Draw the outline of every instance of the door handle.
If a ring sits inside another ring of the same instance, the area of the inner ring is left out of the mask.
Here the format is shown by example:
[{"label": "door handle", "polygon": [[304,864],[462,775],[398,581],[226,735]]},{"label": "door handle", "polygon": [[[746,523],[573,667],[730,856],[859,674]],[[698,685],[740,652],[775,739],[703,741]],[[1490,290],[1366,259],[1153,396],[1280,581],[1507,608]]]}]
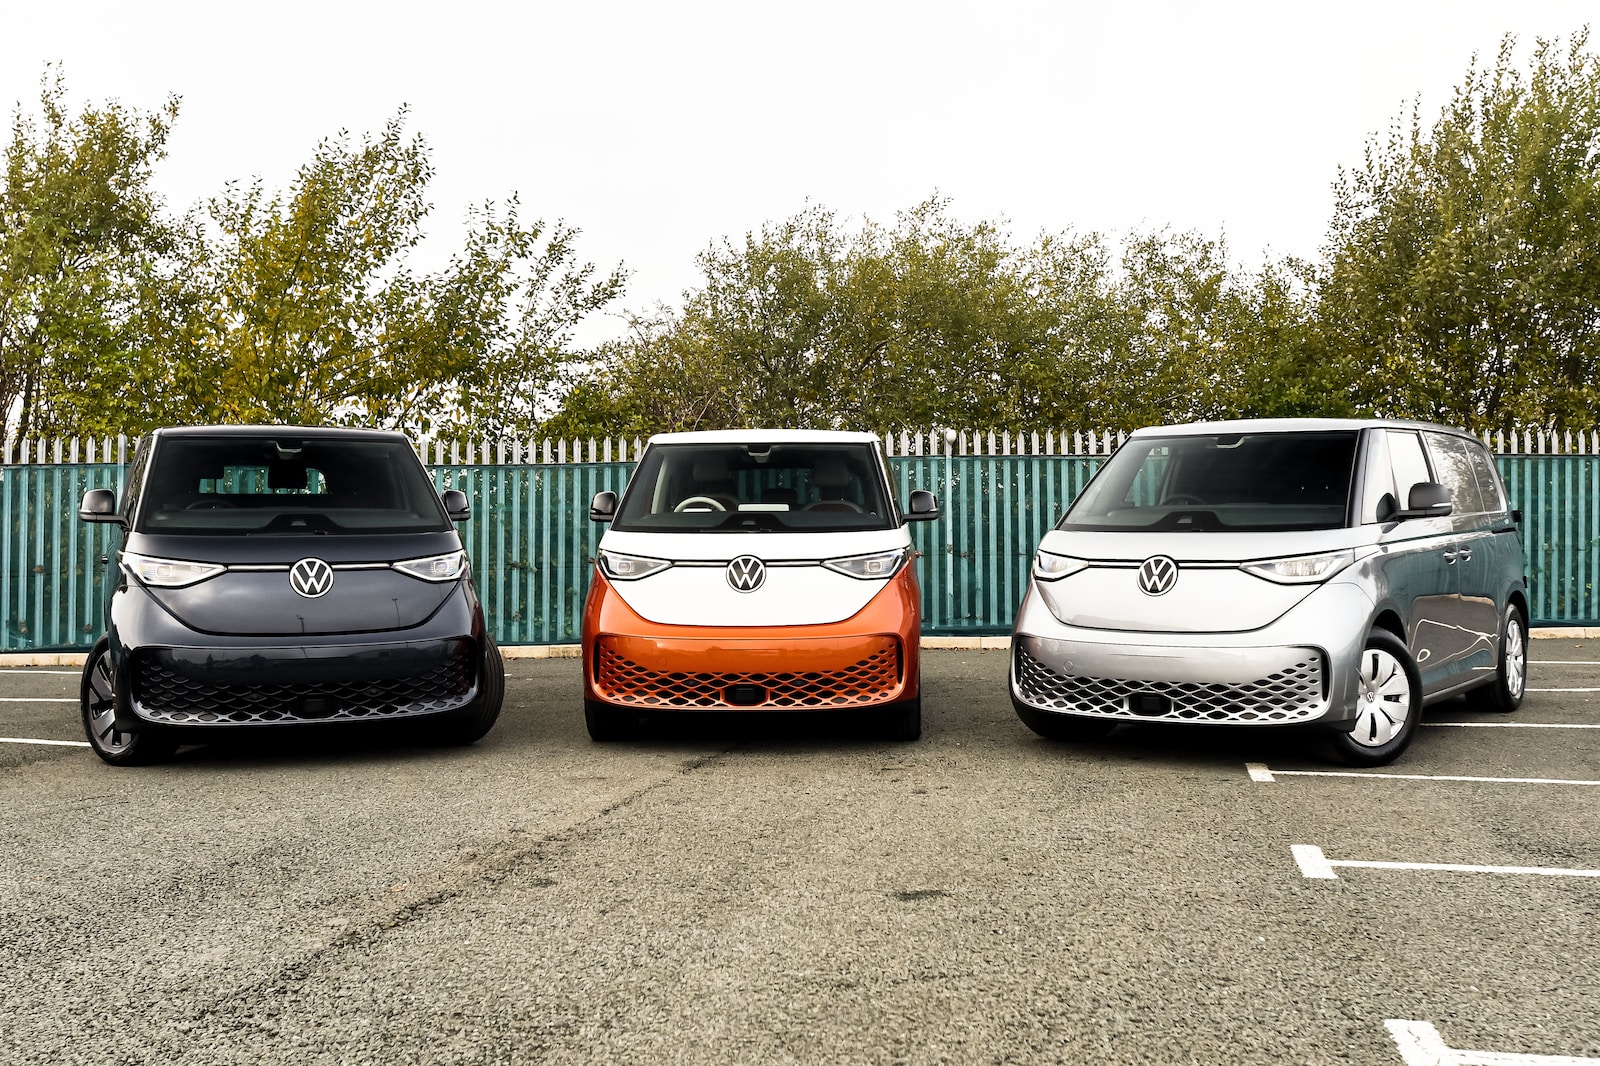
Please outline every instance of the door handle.
[{"label": "door handle", "polygon": [[1460,553],[1455,550],[1447,550],[1443,552],[1443,557],[1446,561],[1448,563],[1452,565],[1456,562]]},{"label": "door handle", "polygon": [[1459,561],[1464,562],[1470,561],[1472,557],[1472,550],[1466,547],[1459,549],[1457,556]]}]

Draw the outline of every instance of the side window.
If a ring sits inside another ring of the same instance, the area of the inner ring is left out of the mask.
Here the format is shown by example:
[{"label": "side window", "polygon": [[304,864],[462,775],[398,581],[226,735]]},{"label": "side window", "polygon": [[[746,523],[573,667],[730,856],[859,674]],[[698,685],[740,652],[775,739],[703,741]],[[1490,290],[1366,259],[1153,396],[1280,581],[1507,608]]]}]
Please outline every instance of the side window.
[{"label": "side window", "polygon": [[1457,437],[1436,433],[1428,433],[1428,441],[1438,472],[1438,479],[1449,491],[1456,515],[1483,513],[1485,509],[1477,478],[1469,454],[1467,442]]},{"label": "side window", "polygon": [[1395,488],[1395,480],[1387,444],[1389,434],[1382,432],[1368,433],[1364,472],[1364,482],[1361,498],[1360,521],[1365,524],[1387,521],[1393,513],[1406,505]]},{"label": "side window", "polygon": [[1408,508],[1411,488],[1417,484],[1432,480],[1419,435],[1415,431],[1403,430],[1391,430],[1386,433],[1397,503],[1400,509]]},{"label": "side window", "polygon": [[1477,478],[1485,510],[1497,512],[1508,510],[1501,481],[1486,450],[1480,445],[1474,442],[1468,445],[1468,455]]}]

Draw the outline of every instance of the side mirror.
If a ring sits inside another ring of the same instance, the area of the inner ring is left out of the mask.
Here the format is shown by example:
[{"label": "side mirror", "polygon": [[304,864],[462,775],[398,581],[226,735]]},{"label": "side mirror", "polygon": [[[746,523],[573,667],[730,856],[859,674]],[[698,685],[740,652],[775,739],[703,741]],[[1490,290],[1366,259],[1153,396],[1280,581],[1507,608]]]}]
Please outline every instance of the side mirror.
[{"label": "side mirror", "polygon": [[618,502],[617,494],[612,491],[601,491],[594,496],[589,511],[589,519],[594,522],[609,523],[615,518]]},{"label": "side mirror", "polygon": [[1407,508],[1394,513],[1392,517],[1399,520],[1430,517],[1446,517],[1454,511],[1447,487],[1435,482],[1423,482],[1412,486],[1409,495]]},{"label": "side mirror", "polygon": [[460,490],[450,489],[441,493],[441,498],[450,520],[454,522],[469,521],[472,516],[470,501],[465,493]]},{"label": "side mirror", "polygon": [[939,516],[939,510],[936,497],[932,492],[925,490],[913,490],[910,495],[909,508],[905,516],[908,521],[927,521],[936,520]]},{"label": "side mirror", "polygon": [[83,495],[78,514],[82,521],[94,523],[115,522],[119,520],[116,510],[115,491],[101,488],[89,490]]}]

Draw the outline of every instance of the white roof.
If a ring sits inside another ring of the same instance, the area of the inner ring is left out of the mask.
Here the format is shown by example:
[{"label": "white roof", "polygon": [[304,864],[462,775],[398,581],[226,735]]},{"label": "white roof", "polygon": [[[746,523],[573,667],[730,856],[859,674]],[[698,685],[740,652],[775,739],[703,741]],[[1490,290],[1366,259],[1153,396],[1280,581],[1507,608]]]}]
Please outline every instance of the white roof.
[{"label": "white roof", "polygon": [[1223,433],[1247,433],[1342,430],[1356,430],[1376,426],[1402,428],[1439,430],[1471,436],[1465,430],[1426,422],[1389,419],[1339,418],[1308,418],[1261,418],[1213,421],[1145,427],[1135,431],[1132,436],[1204,434]]},{"label": "white roof", "polygon": [[718,444],[813,443],[880,443],[880,437],[874,433],[819,430],[772,429],[731,429],[725,430],[679,432],[657,434],[650,437],[646,444]]}]

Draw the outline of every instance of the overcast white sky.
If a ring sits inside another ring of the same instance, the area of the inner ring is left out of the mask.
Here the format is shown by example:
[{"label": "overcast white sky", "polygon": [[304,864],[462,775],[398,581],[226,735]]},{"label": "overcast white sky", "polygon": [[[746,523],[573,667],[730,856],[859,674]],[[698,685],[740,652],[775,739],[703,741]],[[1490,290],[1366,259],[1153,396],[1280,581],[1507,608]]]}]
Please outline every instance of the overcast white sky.
[{"label": "overcast white sky", "polygon": [[1236,260],[1317,252],[1331,209],[1337,167],[1359,165],[1363,144],[1420,96],[1430,121],[1477,53],[1490,63],[1504,33],[1516,33],[1524,57],[1537,36],[1569,38],[1600,11],[1594,2],[1361,0],[1333,3],[808,0],[804,3],[606,0],[525,3],[293,0],[253,4],[61,0],[10,6],[0,27],[0,102],[32,110],[46,62],[62,62],[74,107],[112,97],[146,110],[179,93],[183,107],[157,182],[175,208],[190,206],[237,178],[282,189],[324,136],[377,130],[404,103],[433,151],[431,255],[449,253],[468,204],[520,194],[525,218],[562,219],[583,231],[578,250],[605,268],[622,261],[632,273],[624,305],[674,304],[698,279],[693,257],[710,243],[791,216],[812,200],[848,218],[885,221],[938,191],[961,220],[1004,219],[1019,242],[1046,230],[1098,230],[1113,236],[1165,226],[1227,237]]}]

